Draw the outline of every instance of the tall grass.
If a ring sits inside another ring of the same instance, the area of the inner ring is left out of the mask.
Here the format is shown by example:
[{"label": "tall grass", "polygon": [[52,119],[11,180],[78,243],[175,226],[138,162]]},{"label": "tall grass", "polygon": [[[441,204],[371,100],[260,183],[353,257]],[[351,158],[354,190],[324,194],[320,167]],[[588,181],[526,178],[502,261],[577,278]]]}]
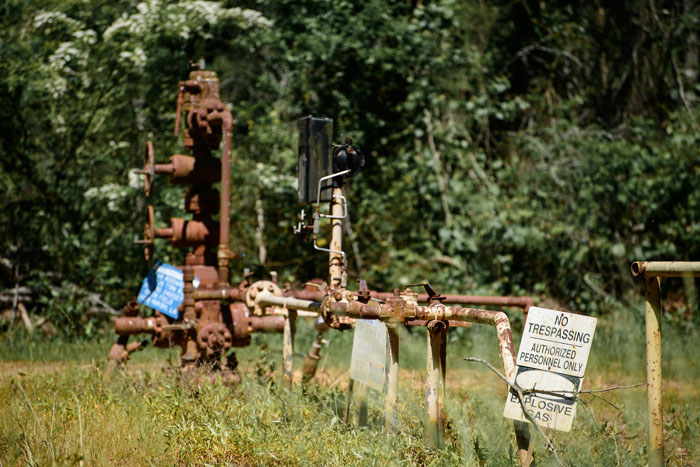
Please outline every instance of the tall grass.
[{"label": "tall grass", "polygon": [[[3,342],[0,354],[0,459],[3,465],[27,464],[144,465],[182,464],[237,465],[517,465],[511,423],[502,417],[505,386],[489,370],[477,364],[462,362],[462,356],[482,357],[500,366],[494,329],[477,325],[470,329],[449,332],[448,359],[447,443],[440,450],[428,449],[422,440],[425,351],[425,330],[402,331],[401,346],[400,431],[389,435],[382,430],[382,396],[370,394],[368,427],[342,423],[352,333],[329,333],[332,342],[321,362],[319,382],[287,390],[280,385],[281,336],[255,336],[254,344],[238,353],[245,376],[243,382],[232,387],[205,373],[182,374],[167,360],[173,355],[154,349],[135,355],[136,363],[106,382],[101,378],[110,341],[81,343],[31,341]],[[571,465],[642,465],[646,457],[646,395],[643,387],[609,393],[604,397],[618,409],[599,399],[580,405],[571,433],[549,432],[562,457]],[[700,393],[697,388],[700,376],[696,359],[700,352],[700,342],[664,323],[664,399],[667,458],[671,465],[691,465],[700,461]],[[644,333],[642,308],[617,311],[611,319],[599,320],[584,389],[644,382]],[[540,438],[535,438],[536,465],[549,465],[555,462]],[[305,352],[315,332],[304,323],[299,328],[298,349]],[[7,363],[20,358],[24,363]]]}]

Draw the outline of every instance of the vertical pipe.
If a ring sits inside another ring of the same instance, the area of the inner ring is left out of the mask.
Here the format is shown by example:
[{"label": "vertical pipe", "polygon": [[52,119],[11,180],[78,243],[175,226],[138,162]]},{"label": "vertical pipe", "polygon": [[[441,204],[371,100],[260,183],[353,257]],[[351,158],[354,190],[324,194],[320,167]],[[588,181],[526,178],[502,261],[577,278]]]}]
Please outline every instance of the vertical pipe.
[{"label": "vertical pipe", "polygon": [[231,159],[233,128],[232,116],[228,110],[224,110],[223,133],[224,144],[222,152],[221,169],[220,220],[219,245],[217,254],[218,258],[218,276],[220,288],[228,286],[229,278],[228,264],[230,255],[229,250],[230,197],[231,181]]},{"label": "vertical pipe", "polygon": [[662,384],[661,361],[660,296],[660,279],[656,277],[645,277],[645,286],[646,344],[646,355],[648,415],[649,436],[648,451],[648,463],[650,467],[664,466],[663,412],[662,407]]},{"label": "vertical pipe", "polygon": [[438,406],[440,439],[443,440],[445,436],[445,412],[446,390],[446,356],[447,334],[447,324],[445,323],[441,326],[440,347],[440,389],[438,393]]},{"label": "vertical pipe", "polygon": [[441,394],[444,390],[441,385],[444,372],[441,370],[442,330],[444,324],[438,321],[431,321],[427,326],[427,363],[426,367],[427,371],[426,390],[426,420],[424,433],[426,444],[432,447],[439,447],[445,434],[440,429],[445,427],[440,422],[441,414]]},{"label": "vertical pipe", "polygon": [[[342,287],[343,260],[341,255],[332,251],[329,255],[329,273],[330,279],[329,283],[331,289],[336,289]],[[331,236],[330,249],[336,251],[342,251],[342,220],[333,218],[331,221]],[[342,188],[337,187],[332,189],[333,197],[331,201],[331,215],[339,217],[343,215],[343,208],[340,199],[335,196],[342,196]]]},{"label": "vertical pipe", "polygon": [[286,387],[291,387],[293,376],[293,363],[294,345],[295,327],[297,314],[295,310],[287,310],[285,318],[284,330],[283,337],[284,341],[283,346],[283,381]]},{"label": "vertical pipe", "polygon": [[395,323],[387,323],[387,390],[385,402],[385,429],[389,432],[393,432],[397,431],[398,425],[397,411],[399,372],[399,339],[398,330]]},{"label": "vertical pipe", "polygon": [[[194,276],[194,268],[190,265],[183,266],[183,304],[184,308],[183,317],[183,321],[195,323],[197,319],[194,300],[194,288],[193,284]],[[199,357],[199,353],[196,341],[196,329],[190,329],[186,331],[186,340],[184,348],[184,353],[181,359],[184,363],[195,362]]]}]

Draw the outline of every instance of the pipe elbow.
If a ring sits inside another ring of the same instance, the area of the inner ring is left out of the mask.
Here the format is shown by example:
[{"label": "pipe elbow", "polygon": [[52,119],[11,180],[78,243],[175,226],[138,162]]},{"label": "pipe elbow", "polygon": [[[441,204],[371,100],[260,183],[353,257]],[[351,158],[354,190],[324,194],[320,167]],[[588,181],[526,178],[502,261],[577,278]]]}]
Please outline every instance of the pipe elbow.
[{"label": "pipe elbow", "polygon": [[495,325],[504,324],[506,324],[509,328],[510,326],[510,322],[508,317],[506,313],[501,311],[494,312],[492,320],[493,321]]}]

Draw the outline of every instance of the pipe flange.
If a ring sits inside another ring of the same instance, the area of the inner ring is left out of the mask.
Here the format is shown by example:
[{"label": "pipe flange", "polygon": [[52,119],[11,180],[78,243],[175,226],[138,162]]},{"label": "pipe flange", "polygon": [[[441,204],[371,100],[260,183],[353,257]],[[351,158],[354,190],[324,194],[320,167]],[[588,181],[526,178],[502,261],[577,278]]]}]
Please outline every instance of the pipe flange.
[{"label": "pipe flange", "polygon": [[278,285],[271,281],[266,280],[262,280],[254,283],[247,289],[245,298],[246,300],[246,305],[253,310],[254,315],[261,316],[264,314],[264,310],[260,306],[256,304],[256,298],[262,294],[268,294],[276,296],[282,296],[282,291]]}]

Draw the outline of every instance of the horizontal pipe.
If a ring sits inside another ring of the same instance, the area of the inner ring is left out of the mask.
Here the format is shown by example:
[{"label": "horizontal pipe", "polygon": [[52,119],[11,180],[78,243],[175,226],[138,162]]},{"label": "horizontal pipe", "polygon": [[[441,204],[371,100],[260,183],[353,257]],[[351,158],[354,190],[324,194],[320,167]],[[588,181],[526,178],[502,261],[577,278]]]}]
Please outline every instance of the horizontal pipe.
[{"label": "horizontal pipe", "polygon": [[[479,305],[484,306],[503,306],[521,308],[526,312],[534,305],[534,298],[525,296],[491,296],[469,295],[446,295],[443,304]],[[237,288],[226,288],[213,291],[199,291],[195,292],[195,300],[214,299],[219,299],[239,301],[245,300],[245,290]],[[283,291],[283,296],[288,297],[292,297],[300,299],[320,302],[327,296],[327,292],[322,290],[294,290],[288,289]],[[371,297],[376,299],[383,300],[393,297],[393,293],[371,291]],[[417,299],[419,303],[429,303],[428,294],[418,294]]]},{"label": "horizontal pipe", "polygon": [[[426,326],[430,321],[424,320],[412,319],[414,320],[407,320],[405,323],[406,326]],[[447,322],[449,327],[471,327],[471,323],[464,321],[456,321],[452,320]]]},{"label": "horizontal pipe", "polygon": [[114,319],[114,325],[115,333],[119,335],[129,335],[147,333],[155,333],[157,325],[156,318],[150,317],[143,318],[143,317],[128,316],[126,317],[118,317]]},{"label": "horizontal pipe", "polygon": [[194,300],[222,300],[241,301],[245,301],[246,290],[237,288],[219,288],[221,289],[209,290],[196,290],[194,293]]},{"label": "horizontal pipe", "polygon": [[299,299],[292,297],[284,297],[276,296],[268,293],[264,293],[256,296],[256,304],[263,307],[274,306],[294,310],[319,311],[321,310],[322,303],[317,301]]},{"label": "horizontal pipe", "polygon": [[269,316],[261,317],[251,316],[249,319],[249,324],[248,331],[251,332],[278,333],[283,333],[285,321],[284,317],[278,316]]},{"label": "horizontal pipe", "polygon": [[633,277],[645,276],[646,277],[700,277],[700,261],[693,262],[687,261],[638,261],[632,263],[630,268]]},{"label": "horizontal pipe", "polygon": [[[519,296],[515,297],[509,296],[490,296],[468,295],[445,295],[441,303],[448,304],[475,305],[490,306],[505,306],[521,308],[527,311],[532,306],[534,306],[534,301],[532,297]],[[385,292],[371,292],[371,297],[383,300],[393,297],[393,293]],[[428,303],[429,299],[428,295],[424,293],[416,295],[419,303]]]},{"label": "horizontal pipe", "polygon": [[379,305],[369,305],[356,301],[350,302],[334,302],[330,304],[330,312],[337,316],[347,316],[356,319],[366,319],[371,320],[380,318],[381,306]]}]

